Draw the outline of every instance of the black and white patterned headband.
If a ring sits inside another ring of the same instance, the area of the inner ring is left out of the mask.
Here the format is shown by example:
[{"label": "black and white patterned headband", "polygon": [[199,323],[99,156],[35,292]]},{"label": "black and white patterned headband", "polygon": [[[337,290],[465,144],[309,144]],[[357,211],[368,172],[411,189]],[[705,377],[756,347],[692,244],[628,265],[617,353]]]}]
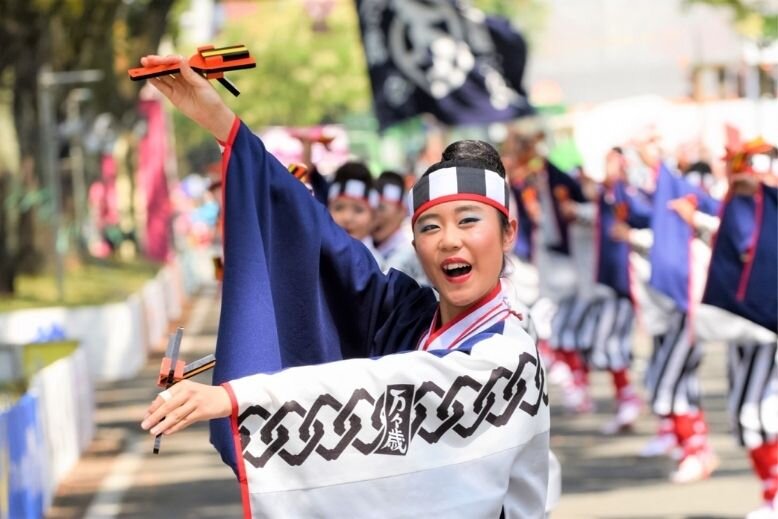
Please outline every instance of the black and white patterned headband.
[{"label": "black and white patterned headband", "polygon": [[388,202],[402,205],[404,201],[403,200],[403,191],[401,187],[395,184],[387,183],[381,189],[380,194],[380,198],[385,201]]},{"label": "black and white patterned headband", "polygon": [[343,182],[337,182],[332,184],[329,189],[328,196],[328,200],[332,201],[338,198],[343,197],[365,201],[372,209],[378,206],[379,197],[377,192],[369,187],[366,183],[356,179],[350,179]]},{"label": "black and white patterned headband", "polygon": [[509,217],[508,203],[509,197],[507,184],[504,178],[494,171],[470,167],[460,167],[441,168],[424,176],[415,184],[409,193],[408,200],[409,209],[412,215],[412,224],[425,211],[434,206],[441,203],[456,200],[471,200],[481,202],[492,206],[505,215]]}]

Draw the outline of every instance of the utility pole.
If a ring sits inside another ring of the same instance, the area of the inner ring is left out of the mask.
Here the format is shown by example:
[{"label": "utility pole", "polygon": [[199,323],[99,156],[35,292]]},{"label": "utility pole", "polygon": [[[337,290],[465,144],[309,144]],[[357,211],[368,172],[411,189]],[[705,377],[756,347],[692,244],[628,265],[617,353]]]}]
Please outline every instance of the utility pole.
[{"label": "utility pole", "polygon": [[41,145],[40,149],[43,174],[49,189],[51,200],[53,230],[51,247],[55,260],[55,272],[58,301],[64,300],[64,257],[67,247],[67,237],[63,234],[61,189],[57,158],[57,148],[58,136],[56,126],[56,117],[54,107],[54,91],[56,87],[65,85],[91,83],[100,81],[104,75],[101,70],[87,70],[56,72],[52,72],[50,66],[46,65],[41,68],[37,78],[38,88],[38,111]]},{"label": "utility pole", "polygon": [[86,249],[83,238],[83,229],[87,205],[83,139],[84,131],[84,125],[81,117],[80,108],[81,103],[91,98],[91,90],[82,87],[73,89],[68,93],[66,101],[66,119],[68,123],[68,132],[70,156],[70,168],[73,186],[75,235],[76,244],[80,254]]}]

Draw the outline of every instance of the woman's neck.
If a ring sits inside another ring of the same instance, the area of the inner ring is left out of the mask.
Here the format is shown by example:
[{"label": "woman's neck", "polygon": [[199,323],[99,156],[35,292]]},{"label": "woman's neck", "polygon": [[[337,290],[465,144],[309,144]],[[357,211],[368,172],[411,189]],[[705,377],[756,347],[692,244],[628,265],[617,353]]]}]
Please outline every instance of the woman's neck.
[{"label": "woman's neck", "polygon": [[471,304],[465,307],[458,307],[441,298],[439,305],[439,309],[437,321],[434,327],[436,329],[446,326],[449,322],[460,319],[472,311],[495,297],[501,291],[501,282],[498,280],[495,286],[480,298]]}]

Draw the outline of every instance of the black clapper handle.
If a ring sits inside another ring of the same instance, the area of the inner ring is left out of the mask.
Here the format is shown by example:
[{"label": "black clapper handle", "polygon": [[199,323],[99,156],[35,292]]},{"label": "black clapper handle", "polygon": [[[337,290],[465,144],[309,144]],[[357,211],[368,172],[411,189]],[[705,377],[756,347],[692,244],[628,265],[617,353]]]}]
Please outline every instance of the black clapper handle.
[{"label": "black clapper handle", "polygon": [[[170,359],[170,367],[165,384],[165,391],[175,383],[175,369],[178,359],[181,340],[182,340],[183,328],[178,327],[175,333],[170,335],[169,341],[166,350],[165,357]],[[153,454],[159,454],[161,443],[162,434],[158,434],[155,438],[153,450]]]},{"label": "black clapper handle", "polygon": [[240,96],[240,92],[238,89],[231,81],[224,77],[216,79],[218,82],[232,94],[236,97]]}]

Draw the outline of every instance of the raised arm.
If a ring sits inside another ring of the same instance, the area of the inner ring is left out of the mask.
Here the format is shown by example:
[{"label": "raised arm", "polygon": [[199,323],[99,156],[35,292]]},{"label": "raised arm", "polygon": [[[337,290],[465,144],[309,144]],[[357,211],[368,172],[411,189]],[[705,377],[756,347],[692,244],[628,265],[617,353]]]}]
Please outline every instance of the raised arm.
[{"label": "raised arm", "polygon": [[[214,136],[224,147],[225,280],[224,291],[231,312],[223,314],[231,329],[247,331],[230,333],[231,341],[249,341],[255,336],[254,323],[278,329],[276,333],[264,331],[262,336],[270,341],[281,352],[263,356],[276,361],[262,366],[273,369],[338,359],[339,337],[347,325],[350,341],[367,348],[372,328],[368,318],[358,319],[383,301],[386,280],[370,254],[362,244],[352,239],[332,221],[328,213],[265,147],[261,140],[246,127],[223,101],[209,82],[191,69],[186,60],[179,56],[148,56],[141,59],[143,66],[178,65],[181,74],[155,77],[151,82],[182,113]],[[291,320],[310,323],[331,330],[319,334],[327,344],[318,349],[306,339],[301,340]],[[257,303],[274,307],[274,312],[259,314]],[[355,344],[347,344],[348,356],[358,355]],[[243,376],[254,371],[230,374]],[[304,344],[307,348],[303,354],[299,350]],[[340,317],[350,315],[348,322]]]},{"label": "raised arm", "polygon": [[151,67],[159,65],[178,65],[180,69],[180,74],[174,75],[159,76],[149,80],[179,111],[203,128],[208,131],[219,141],[226,142],[236,116],[232,111],[223,101],[207,80],[192,70],[186,59],[181,56],[164,56],[150,55],[141,58],[141,64],[145,67]]},{"label": "raised arm", "polygon": [[[216,384],[253,374],[274,372],[288,367],[315,364],[369,355],[376,335],[390,317],[403,284],[401,279],[385,277],[364,245],[350,237],[332,221],[328,213],[265,147],[259,138],[235,116],[205,79],[194,73],[180,57],[149,56],[141,60],[144,66],[179,64],[180,75],[157,78],[152,82],[182,113],[209,132],[225,146],[222,166],[224,201],[224,269],[222,306],[216,350],[217,361],[213,380]],[[211,440],[226,462],[234,466],[231,435],[228,421],[214,421]],[[404,291],[403,302],[413,298],[421,289],[417,285]]]}]

